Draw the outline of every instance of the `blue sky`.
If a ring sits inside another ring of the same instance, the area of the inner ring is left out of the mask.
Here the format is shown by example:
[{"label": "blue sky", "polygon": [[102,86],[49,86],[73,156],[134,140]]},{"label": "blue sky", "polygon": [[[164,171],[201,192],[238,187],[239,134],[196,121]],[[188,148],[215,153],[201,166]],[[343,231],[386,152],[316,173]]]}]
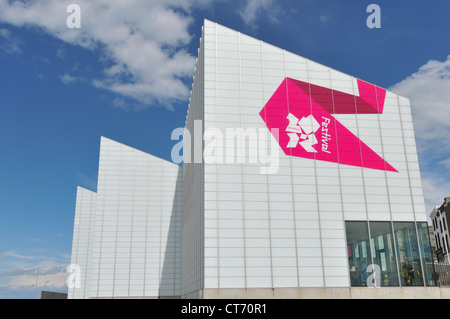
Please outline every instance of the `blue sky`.
[{"label": "blue sky", "polygon": [[[169,160],[171,149],[175,142],[170,139],[172,130],[184,125],[201,28],[205,18],[406,96],[411,100],[427,209],[442,203],[443,197],[450,195],[450,182],[447,178],[450,168],[450,2],[439,0],[424,1],[284,0],[169,0],[91,1],[83,0],[67,2],[58,0],[20,1],[0,0],[0,298],[37,298],[42,290],[65,291],[65,268],[70,262],[76,190],[77,185],[96,191],[100,135]],[[381,29],[371,29],[366,26],[367,6],[373,2],[381,7]],[[77,3],[81,9],[81,29],[67,29],[67,5]]]}]

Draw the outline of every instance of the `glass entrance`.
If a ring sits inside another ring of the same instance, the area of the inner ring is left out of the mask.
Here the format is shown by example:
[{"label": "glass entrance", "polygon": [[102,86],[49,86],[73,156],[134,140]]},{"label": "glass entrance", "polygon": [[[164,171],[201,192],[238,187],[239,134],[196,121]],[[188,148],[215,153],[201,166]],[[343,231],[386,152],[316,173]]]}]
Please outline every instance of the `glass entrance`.
[{"label": "glass entrance", "polygon": [[372,247],[373,264],[378,265],[381,272],[380,283],[381,286],[398,286],[399,284],[398,267],[395,255],[394,242],[392,232],[392,224],[389,222],[370,222],[371,247]]},{"label": "glass entrance", "polygon": [[367,269],[368,265],[372,263],[367,225],[367,222],[349,222],[351,223],[346,223],[347,239],[350,273],[351,286],[367,286],[368,273]]},{"label": "glass entrance", "polygon": [[427,223],[403,222],[383,222],[349,221],[345,223],[346,228],[350,281],[352,287],[377,285],[375,286],[431,286],[436,285],[434,266],[431,255],[431,249],[429,240]]},{"label": "glass entrance", "polygon": [[400,271],[402,280],[401,283],[402,286],[423,286],[424,284],[418,244],[417,241],[417,234],[414,222],[394,222],[394,231],[395,235],[398,259],[401,266]]}]

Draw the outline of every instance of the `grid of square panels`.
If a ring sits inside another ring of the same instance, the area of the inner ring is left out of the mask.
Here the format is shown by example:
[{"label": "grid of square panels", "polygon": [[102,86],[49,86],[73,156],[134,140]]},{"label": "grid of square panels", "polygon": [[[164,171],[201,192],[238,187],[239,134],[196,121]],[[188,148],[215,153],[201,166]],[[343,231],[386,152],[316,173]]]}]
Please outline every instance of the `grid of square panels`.
[{"label": "grid of square panels", "polygon": [[181,275],[181,248],[182,170],[179,166],[102,137],[101,145],[95,226],[92,261],[91,297],[142,297],[175,296],[180,295]]}]

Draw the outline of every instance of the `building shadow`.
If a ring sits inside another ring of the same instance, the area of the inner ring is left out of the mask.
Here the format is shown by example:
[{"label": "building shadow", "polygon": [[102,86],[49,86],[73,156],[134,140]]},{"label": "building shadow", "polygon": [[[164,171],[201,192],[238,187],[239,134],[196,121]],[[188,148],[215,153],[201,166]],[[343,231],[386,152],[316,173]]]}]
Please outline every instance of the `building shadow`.
[{"label": "building shadow", "polygon": [[166,241],[164,249],[164,256],[162,261],[161,259],[161,272],[159,290],[159,299],[178,299],[181,295],[181,258],[182,238],[181,234],[182,220],[182,195],[183,169],[180,165],[178,172],[174,197]]}]

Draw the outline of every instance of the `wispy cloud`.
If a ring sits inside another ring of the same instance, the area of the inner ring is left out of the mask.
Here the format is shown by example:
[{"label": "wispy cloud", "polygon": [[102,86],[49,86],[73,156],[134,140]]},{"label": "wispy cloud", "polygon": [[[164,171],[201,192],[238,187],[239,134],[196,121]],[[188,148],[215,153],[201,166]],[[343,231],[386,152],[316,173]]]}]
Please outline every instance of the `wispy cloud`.
[{"label": "wispy cloud", "polygon": [[78,184],[83,187],[90,190],[95,191],[97,188],[97,178],[96,176],[92,177],[89,177],[83,174],[79,173],[75,173],[75,177]]},{"label": "wispy cloud", "polygon": [[10,281],[7,286],[10,289],[14,290],[28,288],[33,287],[40,288],[38,287],[61,288],[66,286],[67,278],[69,274],[66,270],[66,267],[47,267],[43,266],[35,269],[31,272],[18,273],[10,277]]},{"label": "wispy cloud", "polygon": [[65,74],[59,77],[62,82],[66,85],[69,85],[75,83],[77,80],[77,78],[68,74]]},{"label": "wispy cloud", "polygon": [[65,60],[67,55],[67,51],[62,48],[58,48],[56,51],[56,54],[57,58],[62,59],[60,60]]},{"label": "wispy cloud", "polygon": [[239,10],[240,15],[241,17],[247,25],[254,25],[258,18],[263,17],[273,23],[278,23],[280,16],[284,11],[280,5],[278,1],[272,0],[249,0],[244,3],[243,8]]},{"label": "wispy cloud", "polygon": [[9,54],[12,54],[21,53],[21,41],[17,38],[12,36],[11,32],[9,30],[5,29],[0,29],[0,50],[5,52]]},{"label": "wispy cloud", "polygon": [[0,254],[0,258],[13,257],[13,258],[24,259],[33,259],[33,257],[32,256],[28,256],[22,255],[19,254],[14,251],[8,251],[4,252],[1,252]]},{"label": "wispy cloud", "polygon": [[[438,164],[443,166],[444,167],[448,169],[450,169],[450,158],[448,158],[439,162],[438,163]],[[449,195],[450,193],[450,188],[449,190]]]},{"label": "wispy cloud", "polygon": [[69,274],[66,270],[71,257],[67,255],[61,255],[53,257],[49,257],[44,255],[27,255],[13,251],[0,252],[0,298],[6,298],[16,294],[16,291],[22,290],[26,290],[31,288],[36,289],[44,287],[54,290],[60,291],[66,289],[66,281]]},{"label": "wispy cloud", "polygon": [[320,21],[324,23],[328,21],[329,20],[329,16],[325,15],[320,15],[319,20],[320,18]]}]

